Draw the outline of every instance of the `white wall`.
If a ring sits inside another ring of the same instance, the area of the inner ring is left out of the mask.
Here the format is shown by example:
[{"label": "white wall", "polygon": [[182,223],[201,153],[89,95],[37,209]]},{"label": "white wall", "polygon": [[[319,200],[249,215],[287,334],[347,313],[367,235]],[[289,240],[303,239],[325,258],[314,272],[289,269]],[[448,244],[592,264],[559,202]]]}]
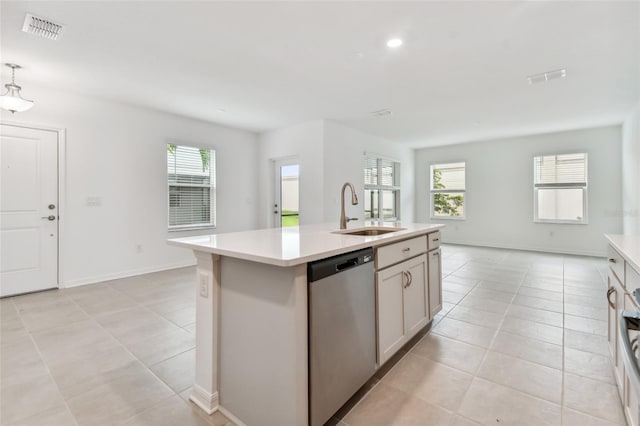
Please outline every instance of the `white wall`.
[{"label": "white wall", "polygon": [[[348,181],[354,184],[360,200],[363,200],[364,190],[363,182],[364,152],[372,152],[401,161],[401,220],[408,222],[413,221],[414,203],[414,171],[413,150],[356,130],[329,120],[316,120],[261,134],[259,138],[260,198],[261,212],[259,225],[267,227],[273,226],[273,216],[272,211],[274,184],[273,159],[297,156],[300,163],[300,223],[304,225],[327,222],[334,222],[339,226],[340,204],[340,191],[343,184]],[[347,216],[358,217],[361,223],[364,216],[363,201],[357,206],[347,205]]]},{"label": "white wall", "polygon": [[624,223],[623,230],[625,235],[640,235],[640,104],[638,104],[625,121],[623,125],[622,160],[622,189],[623,193],[622,206],[624,217]]},{"label": "white wall", "polygon": [[[621,126],[608,127],[496,140],[416,150],[416,222],[439,222],[447,224],[442,237],[445,242],[579,254],[604,255],[606,246],[603,233],[618,233],[622,232],[621,155]],[[533,157],[537,155],[588,152],[588,225],[569,225],[533,223]],[[430,163],[466,161],[466,220],[430,220],[429,171]]]},{"label": "white wall", "polygon": [[[0,117],[5,122],[47,126],[66,129],[66,182],[62,182],[66,195],[66,203],[63,207],[63,225],[61,263],[63,285],[75,285],[196,263],[191,251],[166,245],[165,239],[197,233],[168,233],[167,225],[166,139],[180,140],[187,144],[215,148],[217,157],[217,233],[257,227],[257,172],[257,135],[247,132],[146,109],[90,97],[40,88],[29,85],[29,96],[37,101],[33,110],[13,115],[4,112]],[[102,206],[86,206],[87,197],[101,197]],[[136,245],[142,245],[142,253],[137,253]]]},{"label": "white wall", "polygon": [[[364,216],[364,168],[365,152],[371,153],[397,160],[401,163],[401,174],[400,178],[401,194],[400,211],[401,221],[408,222],[413,222],[414,205],[414,150],[354,129],[330,120],[326,120],[324,134],[324,168],[325,172],[324,183],[324,218],[326,222],[334,222],[339,225],[340,209],[340,193],[342,186],[346,181],[354,184],[360,201],[357,206],[352,206],[347,198],[345,210],[348,217],[357,217],[361,223]],[[357,223],[352,222],[350,226],[356,227]]]},{"label": "white wall", "polygon": [[323,120],[316,120],[264,133],[259,135],[258,161],[259,179],[259,223],[261,228],[273,226],[273,220],[274,184],[275,180],[274,171],[274,160],[294,156],[299,159],[299,188],[300,224],[305,225],[323,222],[323,202],[322,198],[323,190]]}]

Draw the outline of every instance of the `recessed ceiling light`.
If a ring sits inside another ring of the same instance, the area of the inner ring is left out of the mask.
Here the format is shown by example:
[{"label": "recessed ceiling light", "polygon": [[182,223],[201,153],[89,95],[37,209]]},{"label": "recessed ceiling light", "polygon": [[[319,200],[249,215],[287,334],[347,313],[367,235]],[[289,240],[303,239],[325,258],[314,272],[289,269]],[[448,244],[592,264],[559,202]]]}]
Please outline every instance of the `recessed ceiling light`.
[{"label": "recessed ceiling light", "polygon": [[371,113],[372,115],[379,116],[384,116],[391,115],[392,113],[392,111],[388,109],[380,109],[382,110],[372,111]]},{"label": "recessed ceiling light", "polygon": [[393,39],[389,39],[386,44],[389,48],[396,48],[400,47],[403,43],[403,40],[399,38],[391,38]]},{"label": "recessed ceiling light", "polygon": [[528,76],[527,79],[529,84],[534,84],[546,82],[550,80],[566,77],[567,73],[566,74],[566,69],[559,69],[557,70],[549,71],[533,75]]}]

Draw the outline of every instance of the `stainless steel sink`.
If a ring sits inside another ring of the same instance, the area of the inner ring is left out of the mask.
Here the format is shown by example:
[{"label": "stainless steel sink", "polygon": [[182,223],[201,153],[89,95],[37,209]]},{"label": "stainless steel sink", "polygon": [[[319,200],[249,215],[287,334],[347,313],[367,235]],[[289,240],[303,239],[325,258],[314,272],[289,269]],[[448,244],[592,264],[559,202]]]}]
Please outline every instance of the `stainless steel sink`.
[{"label": "stainless steel sink", "polygon": [[348,235],[365,236],[374,236],[383,235],[389,233],[397,232],[398,231],[405,230],[406,228],[381,227],[368,227],[366,228],[362,228],[350,230],[337,231],[333,233]]}]

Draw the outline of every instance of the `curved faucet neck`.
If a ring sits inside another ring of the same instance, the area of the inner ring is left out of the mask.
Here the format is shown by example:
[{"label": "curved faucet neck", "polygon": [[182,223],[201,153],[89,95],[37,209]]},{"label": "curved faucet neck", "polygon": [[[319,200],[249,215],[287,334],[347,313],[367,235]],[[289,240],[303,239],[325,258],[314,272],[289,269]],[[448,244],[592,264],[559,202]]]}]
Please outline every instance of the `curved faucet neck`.
[{"label": "curved faucet neck", "polygon": [[346,225],[349,219],[346,217],[345,210],[345,191],[348,186],[351,190],[352,200],[352,204],[357,206],[358,201],[354,186],[351,183],[347,182],[342,186],[341,193],[341,204],[340,225],[340,229],[346,229]]}]

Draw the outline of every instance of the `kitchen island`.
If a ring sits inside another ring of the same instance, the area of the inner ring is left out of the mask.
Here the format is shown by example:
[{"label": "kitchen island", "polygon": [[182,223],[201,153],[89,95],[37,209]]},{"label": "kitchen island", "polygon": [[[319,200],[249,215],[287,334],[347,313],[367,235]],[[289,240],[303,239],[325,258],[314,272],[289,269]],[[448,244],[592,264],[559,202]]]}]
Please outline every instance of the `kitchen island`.
[{"label": "kitchen island", "polygon": [[[190,399],[208,413],[219,410],[237,424],[258,425],[307,425],[309,421],[307,263],[369,247],[376,249],[376,269],[385,272],[401,266],[404,259],[412,258],[414,266],[417,253],[425,256],[421,308],[428,311],[430,305],[434,307],[415,324],[405,324],[402,329],[426,325],[440,307],[439,229],[444,225],[429,224],[382,223],[375,222],[341,232],[335,224],[312,225],[290,228],[280,228],[172,239],[168,243],[194,250],[197,262],[196,331],[196,356],[195,379]],[[378,352],[384,353],[384,361],[408,339],[409,335],[389,336],[384,338],[378,337]],[[394,286],[393,277],[377,278],[387,280],[386,292],[398,287],[402,306],[402,291],[412,284],[402,280],[408,272],[402,271],[400,286]],[[344,233],[360,229],[369,229],[373,226],[385,228],[389,232],[379,235],[351,235]],[[427,272],[426,254],[430,249],[438,266]],[[427,288],[428,278],[437,283],[438,288]],[[393,343],[381,349],[380,341],[389,341]],[[384,302],[378,288],[377,305]],[[391,310],[385,308],[385,319]]]}]

